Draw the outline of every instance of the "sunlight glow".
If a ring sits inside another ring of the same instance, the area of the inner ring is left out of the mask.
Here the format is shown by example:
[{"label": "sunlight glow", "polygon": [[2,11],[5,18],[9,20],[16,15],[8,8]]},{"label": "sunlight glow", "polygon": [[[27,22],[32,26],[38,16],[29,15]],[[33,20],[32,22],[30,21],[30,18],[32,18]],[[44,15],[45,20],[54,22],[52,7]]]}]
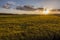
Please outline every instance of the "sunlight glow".
[{"label": "sunlight glow", "polygon": [[48,10],[45,10],[44,9],[43,14],[47,14],[51,11]]},{"label": "sunlight glow", "polygon": [[51,8],[49,9],[45,8],[44,7],[43,14],[49,14],[51,12],[49,11],[53,9]]}]

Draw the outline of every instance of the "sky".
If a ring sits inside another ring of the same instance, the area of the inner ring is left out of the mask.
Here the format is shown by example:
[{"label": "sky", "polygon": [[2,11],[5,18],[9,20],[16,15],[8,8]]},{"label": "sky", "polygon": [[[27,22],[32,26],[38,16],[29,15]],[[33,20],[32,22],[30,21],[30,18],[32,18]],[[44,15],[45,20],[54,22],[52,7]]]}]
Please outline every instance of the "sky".
[{"label": "sky", "polygon": [[11,8],[14,8],[19,5],[23,6],[24,5],[32,5],[37,8],[40,7],[44,7],[51,8],[55,8],[60,9],[60,0],[0,0],[0,7],[1,7],[7,3],[11,4],[12,5]]}]

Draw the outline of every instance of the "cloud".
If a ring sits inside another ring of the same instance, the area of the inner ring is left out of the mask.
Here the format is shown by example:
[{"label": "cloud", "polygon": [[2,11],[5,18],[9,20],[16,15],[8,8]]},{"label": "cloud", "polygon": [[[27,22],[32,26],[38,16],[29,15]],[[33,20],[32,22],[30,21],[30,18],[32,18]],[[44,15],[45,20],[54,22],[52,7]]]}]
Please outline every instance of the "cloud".
[{"label": "cloud", "polygon": [[16,2],[12,1],[8,1],[1,7],[9,9],[10,8],[15,5],[16,5]]},{"label": "cloud", "polygon": [[16,5],[16,2],[12,1],[8,1],[7,3],[11,5]]},{"label": "cloud", "polygon": [[1,7],[9,9],[10,7],[11,6],[7,3],[5,4]]}]

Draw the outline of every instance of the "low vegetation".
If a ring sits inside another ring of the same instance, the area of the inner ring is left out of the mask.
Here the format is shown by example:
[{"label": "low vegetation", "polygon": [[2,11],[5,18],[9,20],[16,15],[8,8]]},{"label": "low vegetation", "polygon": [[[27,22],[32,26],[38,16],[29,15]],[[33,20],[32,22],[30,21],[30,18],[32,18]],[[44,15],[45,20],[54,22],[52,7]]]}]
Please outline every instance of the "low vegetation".
[{"label": "low vegetation", "polygon": [[51,15],[0,15],[0,40],[59,40],[60,36],[60,17],[59,16]]}]

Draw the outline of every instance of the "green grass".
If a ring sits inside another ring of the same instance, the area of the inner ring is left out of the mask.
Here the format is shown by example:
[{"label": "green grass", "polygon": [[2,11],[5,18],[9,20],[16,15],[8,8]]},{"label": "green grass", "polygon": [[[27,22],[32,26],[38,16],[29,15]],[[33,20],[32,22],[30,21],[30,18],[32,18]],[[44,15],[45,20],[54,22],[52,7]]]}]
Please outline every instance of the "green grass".
[{"label": "green grass", "polygon": [[0,40],[59,40],[60,36],[60,17],[59,16],[51,15],[43,15],[45,16],[41,15],[0,15]]}]

